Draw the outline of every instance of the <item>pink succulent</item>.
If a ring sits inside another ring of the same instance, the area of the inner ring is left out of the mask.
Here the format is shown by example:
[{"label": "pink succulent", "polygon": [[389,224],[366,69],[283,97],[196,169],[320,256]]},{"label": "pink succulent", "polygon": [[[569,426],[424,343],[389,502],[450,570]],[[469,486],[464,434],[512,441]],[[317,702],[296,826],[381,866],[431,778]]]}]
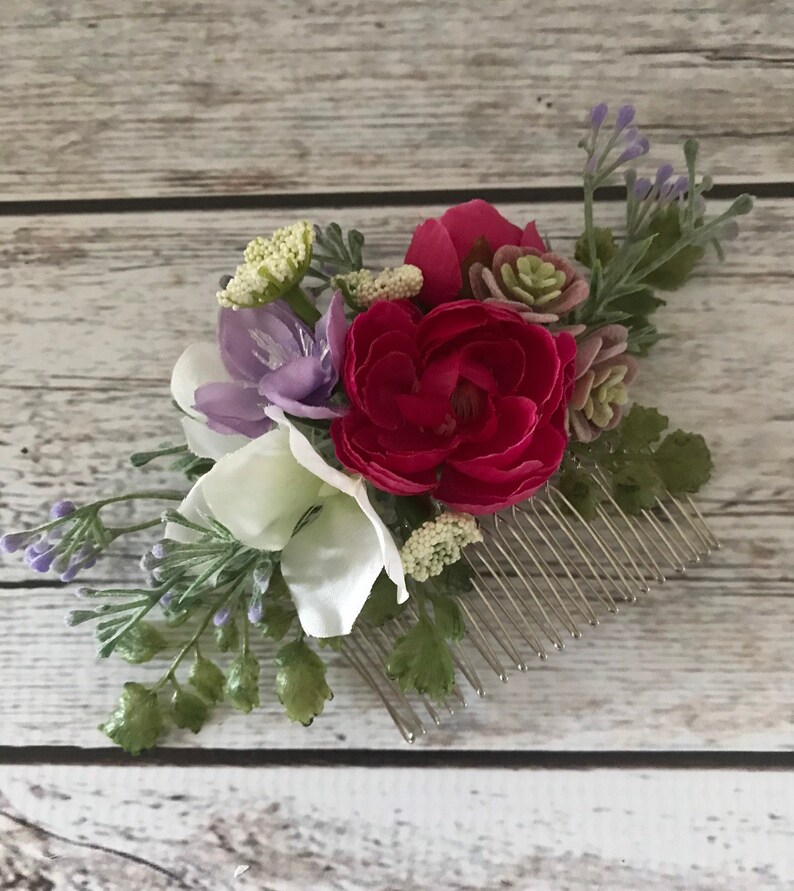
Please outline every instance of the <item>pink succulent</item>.
[{"label": "pink succulent", "polygon": [[638,369],[636,360],[626,353],[628,331],[623,325],[611,324],[596,330],[577,345],[574,389],[568,405],[568,413],[572,435],[581,442],[592,442],[605,430],[613,429],[620,422],[624,406],[628,400],[626,388],[636,377]]}]

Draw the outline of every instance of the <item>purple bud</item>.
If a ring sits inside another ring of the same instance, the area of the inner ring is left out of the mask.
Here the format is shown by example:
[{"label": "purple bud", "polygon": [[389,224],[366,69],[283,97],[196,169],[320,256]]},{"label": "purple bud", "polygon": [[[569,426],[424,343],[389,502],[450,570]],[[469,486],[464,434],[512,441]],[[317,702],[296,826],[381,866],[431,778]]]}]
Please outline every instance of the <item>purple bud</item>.
[{"label": "purple bud", "polygon": [[0,539],[0,549],[6,553],[14,553],[29,542],[31,535],[27,532],[22,532],[18,533],[10,533],[3,535]]},{"label": "purple bud", "polygon": [[671,193],[671,197],[676,198],[685,195],[689,188],[689,180],[687,176],[680,176],[674,183]]},{"label": "purple bud", "polygon": [[658,168],[655,179],[655,184],[658,188],[670,178],[674,171],[673,165],[669,164],[664,164]]},{"label": "purple bud", "polygon": [[161,560],[166,556],[166,542],[162,540],[156,542],[152,547],[151,552],[156,559]]},{"label": "purple bud", "polygon": [[647,144],[644,148],[640,139],[638,141],[628,146],[621,154],[618,159],[618,163],[623,163],[634,159],[644,154],[648,151]]},{"label": "purple bud", "polygon": [[157,558],[153,552],[147,552],[140,558],[140,566],[143,571],[146,572],[150,571],[156,568],[159,562]]},{"label": "purple bud", "polygon": [[227,606],[217,611],[213,617],[213,624],[217,627],[225,626],[229,621],[231,617],[231,611]]},{"label": "purple bud", "polygon": [[634,186],[633,193],[635,198],[639,200],[644,200],[650,192],[652,187],[650,179],[644,177],[637,180]]},{"label": "purple bud", "polygon": [[585,172],[589,174],[595,173],[598,165],[598,159],[595,155],[589,159],[585,166]]},{"label": "purple bud", "polygon": [[608,113],[608,106],[604,103],[599,103],[592,108],[590,112],[590,124],[593,129],[598,130],[603,123]]},{"label": "purple bud", "polygon": [[76,564],[72,564],[61,574],[60,579],[63,583],[68,583],[74,580],[80,570],[80,566]]},{"label": "purple bud", "polygon": [[631,143],[635,141],[640,136],[639,131],[637,127],[630,127],[623,133],[622,137],[626,143]]},{"label": "purple bud", "polygon": [[264,608],[261,601],[256,601],[250,604],[247,615],[248,615],[248,619],[251,624],[257,624],[262,620]]},{"label": "purple bud", "polygon": [[168,591],[160,598],[159,602],[162,607],[167,607],[171,602],[173,598],[173,592]]},{"label": "purple bud", "polygon": [[28,566],[32,566],[33,561],[39,557],[40,553],[37,548],[35,544],[31,544],[26,547],[24,554],[24,561]]},{"label": "purple bud", "polygon": [[30,545],[28,546],[32,553],[42,554],[50,549],[51,545],[46,535],[41,535],[38,540]]},{"label": "purple bud", "polygon": [[37,556],[30,562],[30,566],[35,572],[42,573],[47,573],[50,569],[55,555],[53,550],[51,550]]},{"label": "purple bud", "polygon": [[93,568],[96,564],[96,556],[92,556],[85,560],[81,567],[83,569],[89,569]]},{"label": "purple bud", "polygon": [[634,106],[628,104],[620,107],[617,113],[615,123],[615,130],[619,132],[626,128],[633,121],[635,114],[635,110]]},{"label": "purple bud", "polygon": [[66,517],[73,513],[76,509],[74,504],[68,500],[60,500],[53,504],[50,509],[50,516],[54,519],[61,519]]},{"label": "purple bud", "polygon": [[64,531],[62,527],[58,526],[50,530],[47,534],[47,539],[53,543],[59,541],[63,536]]}]

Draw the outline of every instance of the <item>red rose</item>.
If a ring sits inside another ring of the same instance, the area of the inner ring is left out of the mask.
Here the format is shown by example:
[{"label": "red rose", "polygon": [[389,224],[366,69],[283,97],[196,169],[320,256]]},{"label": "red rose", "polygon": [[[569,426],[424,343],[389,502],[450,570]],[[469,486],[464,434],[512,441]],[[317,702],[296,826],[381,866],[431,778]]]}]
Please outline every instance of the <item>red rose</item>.
[{"label": "red rose", "polygon": [[347,334],[342,376],[352,406],[345,416],[333,422],[331,433],[339,460],[350,470],[361,474],[380,489],[399,495],[429,493],[449,507],[477,514],[491,513],[529,498],[557,470],[568,442],[565,425],[566,406],[573,383],[575,340],[565,332],[555,336],[542,326],[525,323],[515,311],[502,305],[463,300],[441,305],[424,316],[408,301],[380,302],[356,318]]},{"label": "red rose", "polygon": [[534,248],[545,253],[546,247],[532,221],[523,230],[508,221],[490,204],[480,199],[475,200],[450,208],[438,219],[428,219],[418,226],[403,262],[419,267],[423,273],[424,283],[419,299],[429,306],[435,306],[472,294],[461,293],[465,280],[461,268],[466,260],[476,259],[490,266],[490,257],[470,256],[480,245],[492,255],[502,246],[511,245]]}]

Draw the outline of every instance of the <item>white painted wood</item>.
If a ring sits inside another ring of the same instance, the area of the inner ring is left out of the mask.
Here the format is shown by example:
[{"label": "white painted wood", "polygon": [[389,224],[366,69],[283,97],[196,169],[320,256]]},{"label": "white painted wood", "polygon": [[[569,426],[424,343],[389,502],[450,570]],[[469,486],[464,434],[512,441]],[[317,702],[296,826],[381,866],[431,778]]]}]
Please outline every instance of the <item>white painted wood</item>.
[{"label": "white painted wood", "polygon": [[[661,327],[675,336],[662,344],[645,365],[636,395],[666,410],[677,424],[704,432],[713,447],[718,470],[701,501],[726,548],[706,565],[586,635],[586,639],[499,690],[422,744],[471,748],[790,748],[794,742],[794,673],[789,656],[792,621],[794,418],[791,409],[794,373],[790,360],[792,261],[788,247],[793,205],[784,201],[763,201],[723,267],[712,261],[660,314]],[[177,435],[176,418],[169,404],[167,377],[180,350],[193,339],[212,336],[213,294],[218,274],[234,266],[238,252],[252,234],[267,231],[295,214],[239,212],[21,218],[0,220],[8,285],[0,297],[5,311],[0,336],[0,527],[31,519],[58,495],[89,499],[95,492],[173,483],[175,478],[157,471],[135,471],[125,463],[127,453]],[[95,664],[89,629],[65,629],[61,617],[74,603],[66,591],[13,587],[29,576],[17,560],[3,559],[0,595],[9,629],[0,658],[5,707],[0,744],[105,744],[95,727],[110,709],[125,678],[150,675],[119,662]],[[390,747],[401,744],[389,721],[357,679],[335,666],[332,673],[337,698],[310,730],[288,726],[268,691],[262,713],[248,718],[226,711],[198,737],[174,734],[168,744],[239,747]],[[301,216],[359,224],[367,233],[372,264],[398,260],[417,221],[441,208],[300,212]],[[534,215],[560,250],[568,250],[580,227],[579,209],[564,205],[502,208],[520,223]],[[131,580],[138,578],[131,548],[99,564],[96,578]],[[605,218],[617,217],[619,207],[610,206]]]},{"label": "white painted wood", "polygon": [[287,891],[362,891],[368,889],[471,891],[504,888],[564,891],[726,891],[785,891],[794,875],[794,775],[771,772],[630,770],[558,771],[275,768],[258,769],[74,768],[41,766],[0,768],[0,876],[22,876],[20,887],[104,891],[109,888]]},{"label": "white painted wood", "polygon": [[0,106],[0,187],[4,198],[31,198],[298,192],[545,185],[576,182],[580,159],[576,145],[589,106],[600,100],[637,102],[659,163],[680,158],[678,140],[693,133],[702,137],[715,173],[739,181],[788,180],[791,173],[791,96],[794,85],[794,11],[788,0],[719,0],[662,9],[654,0],[582,2],[578,0],[503,0],[485,5],[479,0],[403,0],[350,0],[344,3],[232,0],[223,4],[177,0],[159,5],[78,0],[67,4],[4,3],[0,45],[4,91]]}]

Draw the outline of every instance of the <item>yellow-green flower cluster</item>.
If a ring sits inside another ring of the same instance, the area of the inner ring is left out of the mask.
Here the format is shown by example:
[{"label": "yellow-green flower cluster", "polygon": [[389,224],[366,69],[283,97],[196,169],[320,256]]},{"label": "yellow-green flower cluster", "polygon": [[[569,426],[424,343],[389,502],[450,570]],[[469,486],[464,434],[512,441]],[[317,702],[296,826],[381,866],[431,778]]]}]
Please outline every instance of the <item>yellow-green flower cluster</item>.
[{"label": "yellow-green flower cluster", "polygon": [[444,567],[455,563],[461,558],[463,548],[470,544],[483,541],[482,535],[474,517],[466,513],[448,513],[441,514],[438,518],[426,522],[412,533],[401,549],[401,555],[404,571],[418,581],[423,582],[441,573]]},{"label": "yellow-green flower cluster", "polygon": [[423,285],[423,275],[419,268],[409,264],[394,268],[386,268],[376,276],[368,269],[359,270],[334,278],[332,285],[345,288],[355,303],[364,310],[376,302],[386,300],[390,301],[415,297],[420,293]]},{"label": "yellow-green flower cluster", "polygon": [[258,237],[249,243],[244,252],[244,263],[237,267],[234,275],[216,295],[221,306],[235,308],[257,306],[271,302],[281,297],[295,286],[305,275],[311,261],[312,247],[315,235],[312,225],[303,220],[275,231],[271,238]]}]

